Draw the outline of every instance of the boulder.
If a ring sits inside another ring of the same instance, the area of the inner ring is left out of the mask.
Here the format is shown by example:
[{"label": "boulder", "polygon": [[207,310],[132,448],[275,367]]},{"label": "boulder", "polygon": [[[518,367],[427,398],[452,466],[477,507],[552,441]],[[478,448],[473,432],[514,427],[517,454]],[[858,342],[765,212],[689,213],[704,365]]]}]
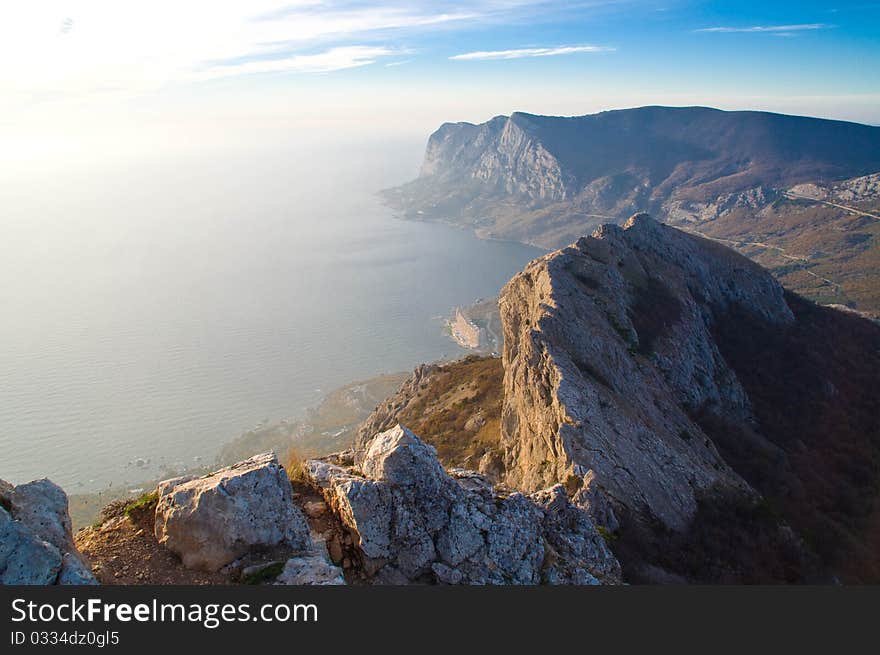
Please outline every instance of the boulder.
[{"label": "boulder", "polygon": [[[621,568],[594,527],[587,511],[570,504],[561,486],[529,497],[519,493],[500,495],[484,477],[475,472],[457,469],[447,473],[439,463],[435,449],[400,424],[370,439],[355,458],[359,465],[349,469],[322,461],[311,461],[305,466],[313,483],[321,489],[330,508],[356,537],[366,575],[377,583],[437,582],[447,584],[538,584],[543,582],[583,584],[618,583]],[[548,543],[554,550],[553,562],[548,561]]]},{"label": "boulder", "polygon": [[47,479],[43,479],[16,486],[0,480],[0,585],[22,585],[93,585],[97,582],[90,568],[73,543],[67,496],[62,489]]},{"label": "boulder", "polygon": [[61,566],[61,555],[57,548],[47,542],[40,539],[22,523],[13,519],[9,513],[0,506],[0,582],[4,585],[50,585],[56,582]]},{"label": "boulder", "polygon": [[42,479],[16,486],[11,497],[11,507],[16,518],[29,526],[38,537],[52,544],[62,552],[67,552],[75,550],[73,542],[71,521],[68,510],[68,497],[61,488],[47,479]]},{"label": "boulder", "polygon": [[293,503],[290,483],[283,468],[273,453],[265,453],[200,478],[160,483],[155,520],[155,536],[160,543],[179,556],[186,567],[207,571],[216,571],[255,547],[285,546],[297,550],[307,550],[310,545],[309,529],[303,514]]}]

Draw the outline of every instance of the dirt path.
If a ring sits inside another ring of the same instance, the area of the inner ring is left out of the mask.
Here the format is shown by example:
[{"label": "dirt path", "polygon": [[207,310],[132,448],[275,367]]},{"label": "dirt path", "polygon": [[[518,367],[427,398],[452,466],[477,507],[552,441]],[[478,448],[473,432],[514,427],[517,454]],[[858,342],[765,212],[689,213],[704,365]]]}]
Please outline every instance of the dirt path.
[{"label": "dirt path", "polygon": [[787,198],[797,200],[805,200],[823,204],[848,211],[857,215],[868,217],[880,221],[880,216],[851,207],[795,193],[788,191],[782,191],[783,195]]},{"label": "dirt path", "polygon": [[774,251],[782,257],[796,262],[801,264],[801,270],[807,274],[823,282],[832,286],[840,292],[842,289],[839,284],[812,271],[806,265],[809,261],[808,257],[789,254],[784,248],[763,242],[759,241],[734,240],[711,236],[703,233],[695,229],[682,226],[683,230],[714,241],[739,247],[750,246],[755,246]]}]

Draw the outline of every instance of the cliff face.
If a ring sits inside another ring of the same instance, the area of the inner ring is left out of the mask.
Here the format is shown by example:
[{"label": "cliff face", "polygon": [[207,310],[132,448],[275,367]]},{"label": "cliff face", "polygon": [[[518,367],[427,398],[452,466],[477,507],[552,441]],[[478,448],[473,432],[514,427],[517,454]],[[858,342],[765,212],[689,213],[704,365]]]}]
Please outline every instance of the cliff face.
[{"label": "cliff face", "polygon": [[718,351],[709,331],[714,311],[734,303],[746,303],[774,323],[784,324],[793,320],[778,284],[765,272],[747,260],[710,243],[656,223],[646,215],[635,215],[624,227],[606,226],[570,247],[533,262],[504,288],[500,301],[505,340],[502,433],[509,479],[516,485],[529,489],[591,472],[591,484],[599,486],[619,506],[645,520],[658,520],[670,529],[684,529],[695,513],[699,496],[733,490],[750,493],[748,485],[730,469],[690,414],[703,407],[747,423],[751,418],[747,396]]},{"label": "cliff face", "polygon": [[436,177],[451,182],[459,181],[463,174],[486,185],[488,190],[501,193],[518,195],[539,201],[562,201],[572,192],[575,179],[564,173],[558,160],[537,137],[525,116],[517,114],[510,118],[498,117],[480,126],[465,124],[446,124],[430,136],[421,173],[422,178]]}]

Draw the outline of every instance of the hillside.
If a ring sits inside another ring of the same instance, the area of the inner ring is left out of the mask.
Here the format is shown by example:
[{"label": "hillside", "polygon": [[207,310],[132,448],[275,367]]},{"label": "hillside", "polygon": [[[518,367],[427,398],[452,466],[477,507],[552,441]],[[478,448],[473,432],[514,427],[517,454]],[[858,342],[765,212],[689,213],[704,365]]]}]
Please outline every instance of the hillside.
[{"label": "hillside", "polygon": [[[666,221],[718,239],[769,266],[787,286],[821,302],[832,302],[880,313],[876,294],[880,284],[871,262],[877,259],[875,174],[880,170],[880,127],[820,119],[756,112],[728,112],[699,107],[645,107],[570,118],[515,114],[497,117],[483,124],[445,124],[430,137],[419,178],[384,194],[388,203],[409,218],[447,221],[473,228],[480,236],[515,240],[552,249],[562,247],[607,221],[622,223],[633,212],[646,211]],[[833,206],[796,192],[806,184],[829,196],[843,189],[845,200]]]},{"label": "hillside", "polygon": [[362,447],[377,433],[401,423],[408,426],[423,439],[437,449],[440,461],[447,467],[478,469],[484,473],[497,474],[500,463],[500,423],[503,369],[499,358],[472,355],[458,361],[436,365],[421,365],[396,393],[380,404],[360,427],[357,434],[356,447]]}]

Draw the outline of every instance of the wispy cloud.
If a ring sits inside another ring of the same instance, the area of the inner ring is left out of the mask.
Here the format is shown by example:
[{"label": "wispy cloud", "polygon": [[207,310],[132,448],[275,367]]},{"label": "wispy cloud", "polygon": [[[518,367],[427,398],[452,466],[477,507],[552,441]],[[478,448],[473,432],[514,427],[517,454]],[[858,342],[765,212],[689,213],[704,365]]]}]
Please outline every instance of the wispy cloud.
[{"label": "wispy cloud", "polygon": [[318,53],[293,55],[279,58],[257,60],[214,65],[196,74],[196,78],[207,79],[227,76],[231,74],[240,75],[262,73],[325,73],[371,65],[381,58],[400,54],[400,52],[387,47],[381,47],[357,45],[331,48]]},{"label": "wispy cloud", "polygon": [[448,58],[454,60],[502,60],[535,57],[542,57],[566,55],[581,53],[589,53],[612,52],[615,48],[591,45],[580,45],[576,46],[562,46],[539,48],[526,48],[490,51],[478,51],[454,55]]},{"label": "wispy cloud", "polygon": [[727,26],[717,26],[698,29],[693,31],[700,33],[765,33],[778,35],[780,34],[791,35],[796,32],[807,31],[813,31],[827,29],[834,27],[833,25],[822,23],[809,23],[805,24],[773,25],[759,25],[743,27]]}]

